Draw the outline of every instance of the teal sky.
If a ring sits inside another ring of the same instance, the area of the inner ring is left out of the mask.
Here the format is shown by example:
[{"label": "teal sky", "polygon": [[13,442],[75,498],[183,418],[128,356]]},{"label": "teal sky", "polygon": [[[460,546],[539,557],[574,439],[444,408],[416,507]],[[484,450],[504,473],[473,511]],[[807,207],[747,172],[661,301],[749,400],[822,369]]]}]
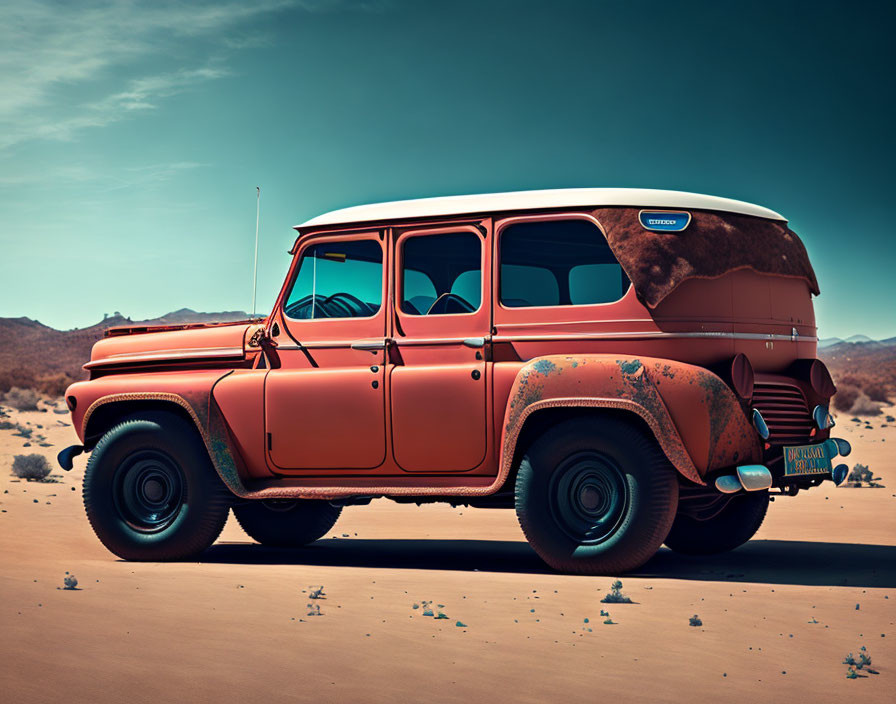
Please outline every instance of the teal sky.
[{"label": "teal sky", "polygon": [[28,316],[59,328],[88,326],[115,309],[137,320],[186,306],[203,311],[250,308],[256,184],[262,186],[259,311],[269,310],[288,265],[294,224],[326,210],[361,203],[413,197],[540,188],[592,186],[656,187],[701,192],[760,203],[784,214],[806,243],[822,288],[816,306],[821,336],[896,336],[894,305],[896,154],[896,12],[892,3],[764,2],[427,2],[322,0],[192,3],[42,3],[5,0],[0,18],[0,316]]}]

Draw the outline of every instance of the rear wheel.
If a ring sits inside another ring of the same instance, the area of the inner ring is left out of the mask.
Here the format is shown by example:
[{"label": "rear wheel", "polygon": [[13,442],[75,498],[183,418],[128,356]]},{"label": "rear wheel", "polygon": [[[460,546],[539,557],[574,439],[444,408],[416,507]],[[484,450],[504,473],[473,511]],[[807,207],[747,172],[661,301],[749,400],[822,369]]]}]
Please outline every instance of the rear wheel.
[{"label": "rear wheel", "polygon": [[683,554],[696,555],[710,555],[729,551],[749,541],[759,529],[766,515],[770,498],[767,491],[735,494],[717,514],[703,520],[691,515],[678,514],[664,543],[672,550]]},{"label": "rear wheel", "polygon": [[84,475],[83,499],[89,521],[99,539],[111,552],[127,560],[167,561],[191,558],[201,553],[215,541],[226,522],[231,494],[217,476],[202,442],[193,426],[174,414],[161,412],[124,421],[107,432],[93,450]]},{"label": "rear wheel", "polygon": [[515,499],[519,522],[528,541],[545,562],[561,571],[590,574],[617,574],[638,568],[653,555],[665,539],[675,515],[678,496],[677,474],[653,439],[634,425],[614,417],[581,417],[558,424],[533,443],[521,463],[517,477]]},{"label": "rear wheel", "polygon": [[256,500],[234,506],[233,511],[237,520],[246,533],[255,540],[263,545],[275,547],[300,547],[320,539],[334,526],[341,513],[342,508],[320,500]]}]

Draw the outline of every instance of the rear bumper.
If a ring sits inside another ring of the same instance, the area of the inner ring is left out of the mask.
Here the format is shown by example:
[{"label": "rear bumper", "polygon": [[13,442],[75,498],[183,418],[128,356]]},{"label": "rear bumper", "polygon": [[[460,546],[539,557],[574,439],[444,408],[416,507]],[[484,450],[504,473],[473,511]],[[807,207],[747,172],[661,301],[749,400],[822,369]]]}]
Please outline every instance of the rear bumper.
[{"label": "rear bumper", "polygon": [[713,481],[715,488],[722,493],[736,493],[742,491],[756,491],[767,490],[773,487],[791,491],[815,486],[826,480],[834,481],[839,486],[846,478],[849,467],[845,464],[834,464],[835,458],[848,456],[851,451],[850,443],[843,438],[830,438],[816,445],[823,450],[833,469],[823,472],[811,472],[796,474],[786,474],[783,453],[776,462],[764,464],[740,465],[730,470],[718,474]]}]

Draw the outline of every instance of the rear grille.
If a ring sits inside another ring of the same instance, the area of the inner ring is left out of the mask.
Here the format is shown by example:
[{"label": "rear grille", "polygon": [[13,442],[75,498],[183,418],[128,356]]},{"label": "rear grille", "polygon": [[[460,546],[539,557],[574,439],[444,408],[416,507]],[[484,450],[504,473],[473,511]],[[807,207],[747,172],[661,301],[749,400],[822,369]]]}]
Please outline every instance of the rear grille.
[{"label": "rear grille", "polygon": [[760,411],[770,430],[769,442],[776,445],[804,444],[810,441],[810,433],[813,426],[812,418],[805,398],[801,390],[795,385],[776,382],[756,382],[753,397],[753,406]]}]

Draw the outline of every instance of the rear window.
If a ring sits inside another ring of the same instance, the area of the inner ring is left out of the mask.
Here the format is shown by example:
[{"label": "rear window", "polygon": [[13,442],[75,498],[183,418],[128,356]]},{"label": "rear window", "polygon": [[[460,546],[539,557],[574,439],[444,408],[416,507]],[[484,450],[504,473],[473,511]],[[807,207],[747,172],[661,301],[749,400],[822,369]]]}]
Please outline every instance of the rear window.
[{"label": "rear window", "polygon": [[501,305],[512,308],[521,307],[600,304],[618,301],[628,289],[630,282],[609,247],[601,231],[593,223],[583,220],[564,220],[518,223],[510,225],[502,231],[500,239],[500,253],[499,288]]},{"label": "rear window", "polygon": [[401,311],[406,314],[421,315],[469,314],[479,309],[481,302],[482,275],[481,270],[481,240],[477,235],[467,232],[410,236],[403,243],[402,288]]}]

